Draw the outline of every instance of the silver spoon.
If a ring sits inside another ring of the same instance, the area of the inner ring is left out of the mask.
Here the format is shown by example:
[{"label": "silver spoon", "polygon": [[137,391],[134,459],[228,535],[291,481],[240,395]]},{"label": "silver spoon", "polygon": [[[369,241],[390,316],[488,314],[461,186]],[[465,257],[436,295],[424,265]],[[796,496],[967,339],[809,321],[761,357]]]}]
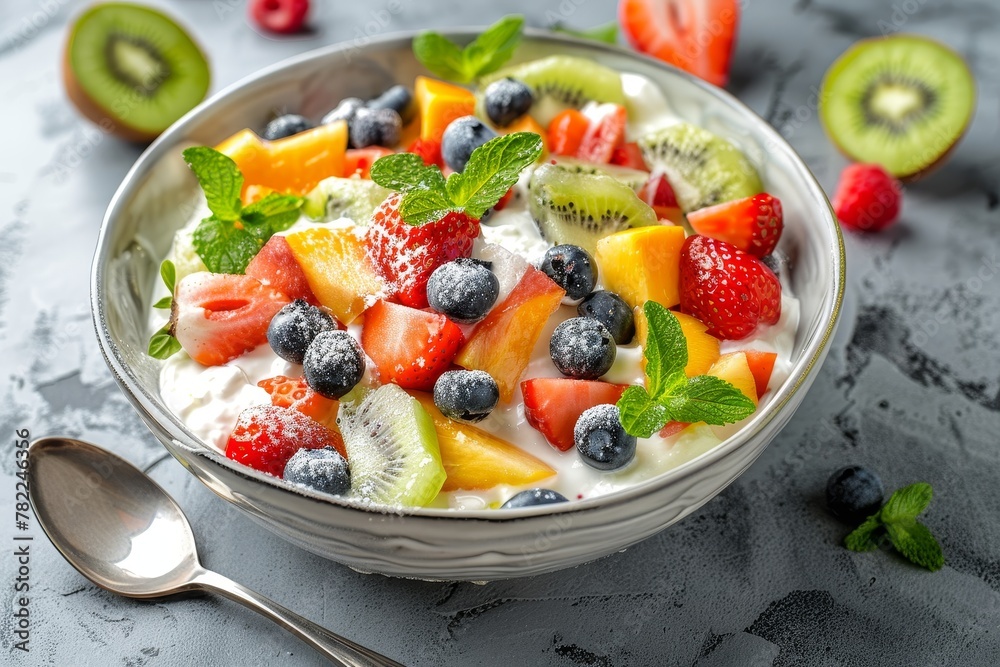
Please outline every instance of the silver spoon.
[{"label": "silver spoon", "polygon": [[30,444],[28,481],[32,506],[40,524],[56,548],[82,575],[106,590],[131,598],[153,598],[194,591],[212,591],[251,608],[286,628],[339,667],[403,667],[399,663],[333,633],[200,564],[191,527],[178,504],[147,475],[119,457],[90,443],[68,438],[51,437],[37,440]]}]

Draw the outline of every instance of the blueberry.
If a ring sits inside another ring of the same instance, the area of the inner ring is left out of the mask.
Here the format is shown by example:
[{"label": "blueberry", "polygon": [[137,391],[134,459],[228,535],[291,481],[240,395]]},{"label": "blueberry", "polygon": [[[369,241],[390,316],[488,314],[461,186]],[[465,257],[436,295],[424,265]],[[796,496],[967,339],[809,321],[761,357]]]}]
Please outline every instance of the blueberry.
[{"label": "blueberry", "polygon": [[881,508],[884,497],[884,488],[881,480],[877,474],[861,466],[849,466],[836,471],[828,480],[826,488],[826,499],[828,508],[835,516],[849,522],[858,523],[873,514]]},{"label": "blueberry", "polygon": [[309,346],[320,332],[337,329],[336,322],[329,314],[299,298],[282,308],[272,319],[267,330],[267,339],[273,351],[281,358],[296,364],[302,364]]},{"label": "blueberry", "polygon": [[286,463],[282,477],[287,481],[309,487],[322,492],[334,495],[343,495],[349,492],[351,487],[349,466],[347,460],[331,446],[319,449],[299,449]]},{"label": "blueberry", "polygon": [[577,311],[580,316],[594,318],[601,322],[612,335],[617,344],[622,345],[630,343],[635,335],[635,325],[633,311],[620,296],[612,292],[601,290],[592,293],[584,298],[578,306]]},{"label": "blueberry", "polygon": [[597,267],[591,255],[585,250],[577,245],[558,245],[548,249],[541,264],[540,268],[545,274],[566,291],[566,298],[575,303],[590,294],[596,285],[597,279]]},{"label": "blueberry", "polygon": [[322,124],[327,124],[341,120],[350,122],[353,118],[358,110],[365,106],[365,102],[359,98],[353,97],[342,99],[337,107],[326,114],[322,120]]},{"label": "blueberry", "polygon": [[496,406],[500,398],[498,385],[487,372],[479,370],[456,370],[443,373],[434,384],[433,391],[434,403],[445,416],[460,421],[471,423],[479,422],[487,417]]},{"label": "blueberry", "polygon": [[529,111],[534,101],[534,95],[532,89],[524,83],[515,79],[508,77],[490,84],[485,90],[484,99],[486,113],[492,122],[499,127],[506,127]]},{"label": "blueberry", "polygon": [[632,461],[636,452],[637,438],[626,433],[620,422],[620,414],[617,405],[601,404],[588,409],[579,417],[574,428],[574,442],[585,463],[600,470],[614,470],[622,468]]},{"label": "blueberry", "polygon": [[404,85],[397,85],[388,89],[378,97],[368,101],[366,106],[370,109],[393,109],[400,115],[403,122],[405,123],[412,119],[415,112],[413,101],[413,96],[410,90]]},{"label": "blueberry", "polygon": [[303,364],[304,375],[308,385],[317,393],[327,398],[336,399],[349,392],[363,377],[366,362],[363,351],[357,342],[346,331],[335,330],[321,332],[308,347]]},{"label": "blueberry", "polygon": [[474,259],[460,258],[439,266],[431,275],[427,284],[427,296],[430,307],[456,322],[468,324],[478,322],[484,318],[497,300],[499,293],[499,280],[488,268]]},{"label": "blueberry", "polygon": [[465,116],[452,121],[445,130],[442,137],[442,155],[448,167],[457,172],[463,171],[471,155],[475,149],[497,136],[498,135],[475,116]]},{"label": "blueberry", "polygon": [[315,125],[306,118],[300,115],[292,114],[288,114],[277,117],[268,123],[263,134],[263,138],[267,140],[275,140],[287,137],[312,129]]},{"label": "blueberry", "polygon": [[562,374],[577,379],[596,379],[608,372],[616,357],[616,344],[608,329],[596,319],[588,317],[579,317],[566,320],[556,327],[550,339],[549,349],[552,360]]},{"label": "blueberry", "polygon": [[349,124],[349,130],[351,145],[355,148],[362,148],[373,146],[393,147],[399,143],[402,126],[402,120],[398,112],[392,109],[372,109],[362,108],[357,111]]},{"label": "blueberry", "polygon": [[547,489],[538,488],[524,491],[513,496],[502,505],[499,509],[512,509],[558,503],[563,502],[567,502],[567,498],[557,492]]},{"label": "blueberry", "polygon": [[782,268],[787,265],[787,257],[780,251],[776,251],[760,259],[775,275],[775,276],[781,277]]}]

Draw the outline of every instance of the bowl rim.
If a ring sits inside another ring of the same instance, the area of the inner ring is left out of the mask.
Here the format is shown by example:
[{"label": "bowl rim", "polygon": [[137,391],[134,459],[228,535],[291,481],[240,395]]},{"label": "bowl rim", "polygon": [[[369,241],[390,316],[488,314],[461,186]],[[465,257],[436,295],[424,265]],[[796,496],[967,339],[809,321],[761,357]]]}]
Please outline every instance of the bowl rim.
[{"label": "bowl rim", "polygon": [[[595,52],[633,59],[683,79],[743,114],[753,134],[766,140],[769,148],[785,154],[797,175],[805,182],[810,198],[825,205],[823,220],[832,234],[827,248],[832,255],[832,301],[820,312],[820,323],[803,345],[802,352],[786,380],[764,410],[757,412],[746,425],[715,447],[689,461],[637,483],[611,493],[572,502],[500,511],[493,509],[472,510],[426,507],[369,507],[360,502],[314,492],[230,461],[191,433],[175,417],[143,389],[106,327],[105,294],[101,272],[111,258],[112,238],[109,232],[144,173],[183,137],[188,125],[232,94],[261,79],[312,61],[355,50],[407,46],[421,30],[399,31],[371,38],[362,46],[348,40],[310,50],[282,60],[242,78],[208,97],[168,128],[146,148],[126,174],[109,204],[102,221],[91,270],[90,296],[93,322],[104,359],[126,397],[144,420],[155,423],[181,448],[229,471],[327,506],[361,511],[374,516],[394,515],[414,519],[458,519],[502,522],[585,512],[623,504],[689,477],[746,445],[783,411],[807,381],[825,355],[837,326],[846,286],[846,259],[843,235],[827,195],[807,165],[780,133],[734,95],[674,66],[629,49],[534,28],[524,28],[525,39],[554,46],[571,45]],[[486,26],[462,26],[439,31],[443,35],[460,43],[469,41],[484,30]]]}]

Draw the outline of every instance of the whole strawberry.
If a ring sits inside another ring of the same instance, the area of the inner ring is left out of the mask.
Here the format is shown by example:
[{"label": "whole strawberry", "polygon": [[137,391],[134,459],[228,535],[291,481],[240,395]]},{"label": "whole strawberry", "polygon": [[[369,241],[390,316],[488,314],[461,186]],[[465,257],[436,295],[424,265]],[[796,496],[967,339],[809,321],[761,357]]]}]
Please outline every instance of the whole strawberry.
[{"label": "whole strawberry", "polygon": [[881,166],[877,164],[852,164],[842,172],[839,184],[832,203],[838,218],[845,227],[860,231],[880,231],[895,222],[899,215],[901,207],[902,185]]},{"label": "whole strawberry", "polygon": [[366,233],[365,244],[367,254],[380,274],[394,290],[395,295],[402,304],[415,308],[427,308],[426,286],[431,274],[438,267],[454,259],[471,255],[474,240],[479,234],[479,222],[465,213],[451,212],[438,221],[417,226],[406,223],[400,214],[401,195],[393,193],[376,210]]},{"label": "whole strawberry", "polygon": [[726,242],[695,234],[685,241],[681,251],[680,266],[680,310],[697,318],[709,327],[708,332],[718,338],[735,340],[744,338],[752,333],[759,324],[775,324],[781,315],[781,286],[773,272],[757,258]]}]

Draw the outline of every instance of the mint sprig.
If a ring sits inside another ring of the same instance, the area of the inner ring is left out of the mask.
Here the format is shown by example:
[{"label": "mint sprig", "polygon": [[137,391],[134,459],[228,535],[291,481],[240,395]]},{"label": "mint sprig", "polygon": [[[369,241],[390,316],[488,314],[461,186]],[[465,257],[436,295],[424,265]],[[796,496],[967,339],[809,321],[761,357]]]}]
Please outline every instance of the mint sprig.
[{"label": "mint sprig", "polygon": [[558,33],[589,40],[596,41],[613,45],[617,44],[618,38],[618,23],[614,21],[609,23],[592,28],[583,30],[576,30],[568,28],[558,23],[552,26],[552,31]]},{"label": "mint sprig", "polygon": [[928,507],[934,492],[928,483],[913,483],[896,491],[879,511],[869,517],[857,528],[845,537],[844,544],[850,551],[863,552],[875,550],[886,540],[903,556],[912,562],[934,572],[944,566],[944,556],[940,545],[928,528],[916,519]]},{"label": "mint sprig", "polygon": [[273,193],[245,207],[240,198],[245,179],[231,158],[212,148],[202,146],[185,149],[183,156],[200,183],[212,215],[202,220],[193,235],[193,248],[211,272],[219,273],[242,274],[251,260],[274,233],[287,229],[299,218],[299,211],[305,200],[293,195]]},{"label": "mint sprig", "polygon": [[452,212],[462,212],[477,219],[496,204],[517,181],[523,169],[537,160],[542,151],[542,140],[536,133],[518,132],[495,138],[474,150],[462,173],[452,173],[446,180],[437,166],[425,166],[419,156],[407,153],[391,154],[376,161],[370,169],[371,179],[379,185],[403,193],[399,214],[409,225],[420,225],[438,221]]},{"label": "mint sprig", "polygon": [[[172,325],[169,323],[152,335],[149,342],[147,352],[151,357],[159,359],[166,359],[180,350],[181,346],[172,333]],[[176,280],[176,266],[169,260],[165,260],[161,263],[159,273],[164,284],[170,293],[156,302],[153,307],[159,309],[168,309],[172,307]]]},{"label": "mint sprig", "polygon": [[423,32],[413,39],[413,51],[418,60],[431,72],[440,77],[460,83],[468,83],[497,70],[511,58],[522,37],[524,16],[512,15],[503,18],[488,28],[469,44],[463,48],[440,34],[432,31]]},{"label": "mint sprig", "polygon": [[684,370],[688,363],[687,342],[678,320],[666,307],[648,300],[643,307],[647,323],[647,338],[644,350],[648,387],[632,386],[626,390],[617,404],[622,425],[626,432],[636,437],[647,438],[671,421],[692,423],[697,422],[719,425],[738,422],[755,412],[755,404],[732,384],[720,378],[704,375],[688,379]]}]

